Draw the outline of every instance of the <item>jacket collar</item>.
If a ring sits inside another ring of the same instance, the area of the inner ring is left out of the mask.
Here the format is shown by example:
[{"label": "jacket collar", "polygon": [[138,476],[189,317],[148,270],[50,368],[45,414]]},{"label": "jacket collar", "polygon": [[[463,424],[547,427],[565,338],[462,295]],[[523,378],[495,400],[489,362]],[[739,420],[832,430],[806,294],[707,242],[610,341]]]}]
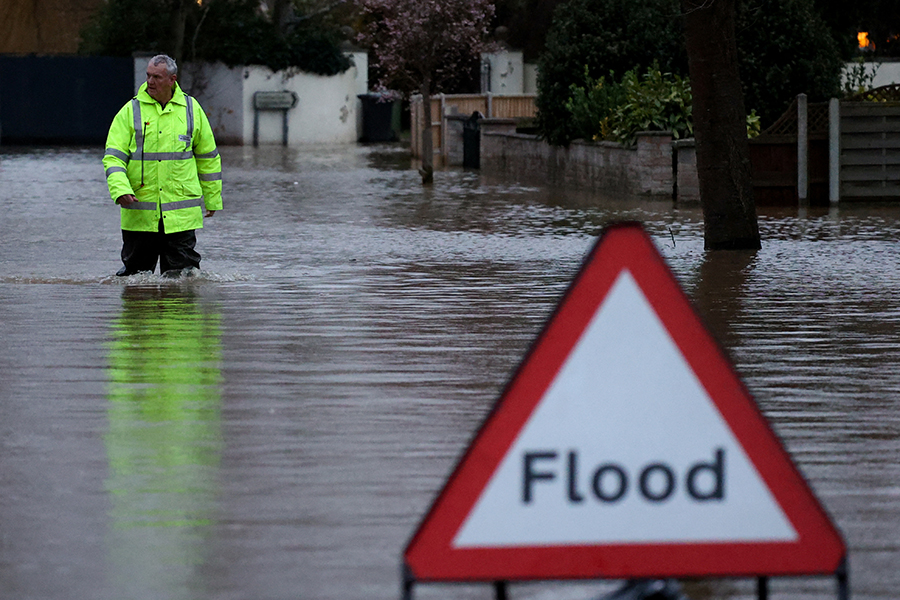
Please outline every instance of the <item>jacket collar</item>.
[{"label": "jacket collar", "polygon": [[[159,105],[157,101],[151,97],[147,91],[147,84],[145,81],[140,87],[135,97],[140,101],[146,103],[153,103]],[[185,94],[181,89],[177,81],[176,81],[172,99],[167,104],[173,103],[181,105],[186,105]]]}]

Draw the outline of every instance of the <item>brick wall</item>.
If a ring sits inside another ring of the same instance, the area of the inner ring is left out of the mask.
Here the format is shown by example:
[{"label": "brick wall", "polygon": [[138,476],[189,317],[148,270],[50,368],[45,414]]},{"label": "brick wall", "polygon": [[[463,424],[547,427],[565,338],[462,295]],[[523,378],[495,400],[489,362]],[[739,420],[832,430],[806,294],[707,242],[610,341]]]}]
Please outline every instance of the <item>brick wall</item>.
[{"label": "brick wall", "polygon": [[672,136],[667,132],[646,132],[638,135],[633,147],[610,142],[574,142],[568,147],[552,146],[532,135],[494,132],[488,124],[482,126],[481,167],[484,172],[501,172],[519,179],[541,181],[562,186],[595,189],[608,193],[635,196],[672,196],[675,184]]}]

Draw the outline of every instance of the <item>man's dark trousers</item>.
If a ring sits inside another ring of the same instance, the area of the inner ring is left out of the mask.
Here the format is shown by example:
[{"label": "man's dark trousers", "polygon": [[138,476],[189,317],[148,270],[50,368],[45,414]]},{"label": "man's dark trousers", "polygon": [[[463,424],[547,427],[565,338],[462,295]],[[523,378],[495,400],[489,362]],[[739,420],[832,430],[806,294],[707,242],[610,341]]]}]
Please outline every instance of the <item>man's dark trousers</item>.
[{"label": "man's dark trousers", "polygon": [[196,242],[195,230],[165,234],[161,218],[157,232],[132,231],[122,230],[123,244],[121,257],[125,266],[123,275],[129,275],[143,271],[154,271],[158,260],[161,273],[180,270],[191,267],[199,269],[201,257],[194,249]]}]

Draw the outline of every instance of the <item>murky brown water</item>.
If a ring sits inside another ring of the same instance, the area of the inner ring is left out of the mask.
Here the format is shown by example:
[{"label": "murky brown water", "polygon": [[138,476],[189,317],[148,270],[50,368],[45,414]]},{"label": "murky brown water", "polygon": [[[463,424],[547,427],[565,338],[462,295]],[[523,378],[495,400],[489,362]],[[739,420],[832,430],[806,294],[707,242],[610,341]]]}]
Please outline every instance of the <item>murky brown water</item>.
[{"label": "murky brown water", "polygon": [[[117,209],[107,200],[99,149],[0,150],[0,599],[387,599],[399,596],[399,555],[426,508],[605,223],[619,219],[641,219],[722,343],[849,544],[854,599],[895,599],[900,593],[900,296],[900,206],[843,206],[838,210],[760,210],[765,247],[758,253],[704,254],[699,211],[662,202],[615,200],[497,180],[458,170],[439,172],[433,189],[423,190],[402,149],[349,147],[304,150],[224,148],[226,206],[198,236],[205,274],[192,281],[166,282],[152,276],[115,280],[120,243]],[[613,584],[558,583],[513,585],[513,599],[590,599]],[[772,580],[772,598],[834,598],[831,578]],[[753,591],[753,581],[707,581],[689,587],[693,598],[746,598]],[[419,586],[417,598],[491,598],[490,586]]]}]

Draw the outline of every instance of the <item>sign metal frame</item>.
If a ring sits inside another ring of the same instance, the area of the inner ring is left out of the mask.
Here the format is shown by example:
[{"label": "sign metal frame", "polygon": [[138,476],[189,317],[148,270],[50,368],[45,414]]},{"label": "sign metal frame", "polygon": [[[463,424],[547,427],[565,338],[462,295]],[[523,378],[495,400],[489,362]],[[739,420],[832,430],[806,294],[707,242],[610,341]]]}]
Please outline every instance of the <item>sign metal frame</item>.
[{"label": "sign metal frame", "polygon": [[[467,448],[404,550],[402,581],[403,600],[411,600],[414,584],[428,582],[493,582],[498,600],[507,599],[507,581],[594,579],[632,579],[756,577],[759,600],[768,598],[768,579],[774,576],[835,575],[839,600],[849,600],[849,572],[844,541],[737,374],[729,358],[707,330],[647,233],[638,223],[621,223],[607,226],[587,256],[581,268]],[[622,271],[627,269],[745,451],[798,534],[797,542],[646,543],[468,548],[452,548],[452,540],[505,455]]]}]

